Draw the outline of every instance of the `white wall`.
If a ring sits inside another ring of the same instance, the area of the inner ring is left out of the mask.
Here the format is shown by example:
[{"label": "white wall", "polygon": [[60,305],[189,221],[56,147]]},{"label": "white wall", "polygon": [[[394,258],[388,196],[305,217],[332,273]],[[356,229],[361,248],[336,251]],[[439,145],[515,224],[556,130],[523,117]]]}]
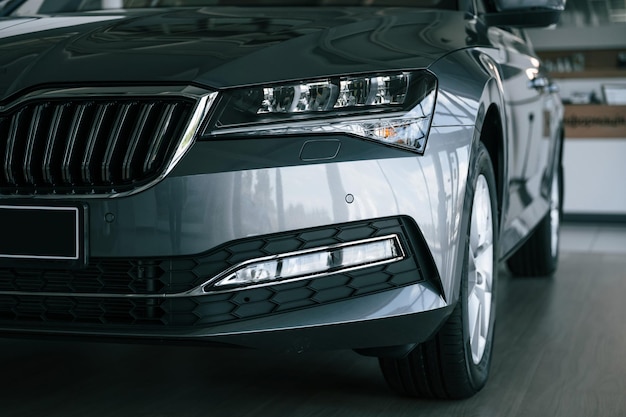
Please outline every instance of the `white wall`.
[{"label": "white wall", "polygon": [[560,27],[553,29],[532,29],[527,31],[536,50],[540,51],[557,50],[611,49],[626,48],[626,24],[612,24],[614,25],[578,27],[571,26],[565,27]]},{"label": "white wall", "polygon": [[598,214],[621,215],[626,214],[626,164],[624,160],[626,156],[626,139],[614,138],[601,139],[594,138],[592,139],[570,139],[566,140],[563,152],[564,175],[565,185],[563,210],[567,214]]},{"label": "white wall", "polygon": [[[612,138],[566,139],[564,147],[563,161],[565,173],[564,213],[570,214],[626,215],[626,133],[624,138]],[[580,27],[570,26],[551,29],[535,29],[527,31],[537,51],[564,50],[586,50],[623,49],[626,53],[626,24],[612,24],[614,25]],[[597,78],[581,79],[556,79],[562,90],[562,96],[569,97],[578,92],[595,92],[601,96],[601,86],[605,83],[626,83],[626,69],[625,77],[602,79]]]}]

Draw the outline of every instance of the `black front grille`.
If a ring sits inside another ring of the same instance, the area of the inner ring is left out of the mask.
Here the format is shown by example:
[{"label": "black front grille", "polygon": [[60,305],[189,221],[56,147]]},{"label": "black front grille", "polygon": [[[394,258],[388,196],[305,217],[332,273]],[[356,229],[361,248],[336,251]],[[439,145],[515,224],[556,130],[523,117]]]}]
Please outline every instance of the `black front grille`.
[{"label": "black front grille", "polygon": [[[72,271],[0,270],[0,325],[19,322],[24,325],[78,325],[85,323],[96,325],[137,325],[167,327],[205,326],[236,320],[259,317],[324,304],[398,288],[425,280],[436,281],[436,271],[420,233],[412,222],[404,218],[392,218],[367,222],[346,224],[236,241],[195,257],[167,259],[135,260],[118,260],[92,259],[87,269]],[[167,297],[157,296],[180,294],[202,284],[209,278],[245,260],[277,254],[383,236],[396,234],[407,251],[406,258],[400,261],[349,272],[285,283],[200,296]],[[121,295],[97,297],[97,293]],[[79,298],[71,294],[83,294]]]},{"label": "black front grille", "polygon": [[191,114],[194,105],[193,101],[181,98],[140,99],[104,98],[86,99],[59,99],[30,101],[0,115],[0,193],[10,195],[51,194],[105,194],[127,191],[152,180],[161,173],[177,147]]}]

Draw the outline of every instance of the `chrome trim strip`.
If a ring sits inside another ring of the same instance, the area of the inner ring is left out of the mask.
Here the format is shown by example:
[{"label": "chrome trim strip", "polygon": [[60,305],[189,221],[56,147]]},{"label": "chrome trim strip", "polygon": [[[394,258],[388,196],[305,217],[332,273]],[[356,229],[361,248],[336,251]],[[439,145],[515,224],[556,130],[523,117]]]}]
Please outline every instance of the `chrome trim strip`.
[{"label": "chrome trim strip", "polygon": [[12,102],[0,107],[0,112],[5,112],[25,103],[34,100],[43,100],[65,98],[70,99],[108,97],[132,98],[137,96],[144,97],[181,97],[195,100],[197,101],[206,95],[215,94],[212,91],[192,86],[163,85],[144,87],[136,86],[114,87],[74,87],[59,89],[44,89],[31,92],[23,96]]},{"label": "chrome trim strip", "polygon": [[137,299],[155,299],[178,298],[184,295],[179,293],[175,294],[165,294],[161,293],[157,294],[126,294],[104,293],[77,293],[55,292],[38,292],[16,291],[0,291],[0,295],[29,296],[54,297],[90,298],[99,298],[130,299],[128,298]]},{"label": "chrome trim strip", "polygon": [[[164,171],[162,175],[153,183],[155,183],[161,180],[170,173],[192,145],[196,136],[198,135],[202,121],[204,121],[217,97],[218,93],[216,92],[211,92],[200,97],[187,128],[183,134],[182,139],[168,167]],[[149,184],[143,189],[153,185],[154,184]]]},{"label": "chrome trim strip", "polygon": [[[194,297],[232,292],[248,289],[294,282],[306,279],[319,278],[327,276],[396,262],[406,258],[406,253],[397,234],[383,236],[327,246],[322,246],[305,250],[252,259],[238,264],[222,272],[190,290],[181,293],[135,294],[93,293],[36,292],[14,291],[0,291],[0,295],[37,296],[52,297],[95,298],[140,299],[161,299]],[[393,239],[400,252],[395,258],[346,268],[342,268],[329,272],[325,272],[296,277],[292,279],[279,280],[255,285],[249,285],[214,291],[205,291],[205,287],[211,283],[220,279],[235,270],[250,264],[275,259],[321,251],[364,244],[389,239]]]}]

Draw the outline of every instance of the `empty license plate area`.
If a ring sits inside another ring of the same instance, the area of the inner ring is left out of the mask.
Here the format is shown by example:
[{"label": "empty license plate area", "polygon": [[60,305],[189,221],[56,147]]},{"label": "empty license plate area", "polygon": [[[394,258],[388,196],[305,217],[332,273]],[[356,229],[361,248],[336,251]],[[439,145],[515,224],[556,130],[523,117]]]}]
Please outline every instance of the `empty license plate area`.
[{"label": "empty license plate area", "polygon": [[85,208],[77,205],[71,206],[13,205],[0,205],[0,265],[23,265],[35,267],[42,266],[55,266],[64,267],[85,265]]}]

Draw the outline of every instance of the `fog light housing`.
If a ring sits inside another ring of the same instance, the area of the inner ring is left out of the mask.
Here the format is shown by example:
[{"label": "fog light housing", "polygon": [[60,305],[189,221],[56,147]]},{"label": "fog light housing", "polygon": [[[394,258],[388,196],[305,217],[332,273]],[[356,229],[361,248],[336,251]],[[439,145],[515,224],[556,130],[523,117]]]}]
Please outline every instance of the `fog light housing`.
[{"label": "fog light housing", "polygon": [[381,237],[295,252],[255,259],[239,264],[220,275],[203,288],[205,292],[260,285],[267,285],[279,282],[303,279],[358,269],[397,261],[403,259],[405,255],[397,235],[390,235]]}]

